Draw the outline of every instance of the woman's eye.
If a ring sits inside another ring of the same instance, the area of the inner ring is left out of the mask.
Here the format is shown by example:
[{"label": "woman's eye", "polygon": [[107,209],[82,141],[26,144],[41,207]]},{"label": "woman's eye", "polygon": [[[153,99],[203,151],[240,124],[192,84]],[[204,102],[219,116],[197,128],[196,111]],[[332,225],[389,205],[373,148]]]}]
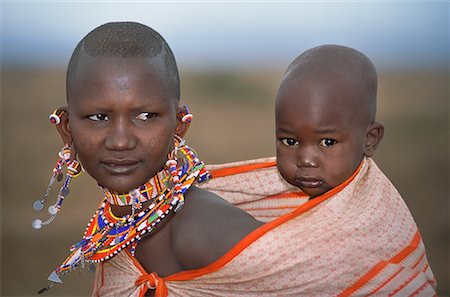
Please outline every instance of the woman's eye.
[{"label": "woman's eye", "polygon": [[324,138],[326,139],[322,139],[320,143],[320,146],[327,147],[329,147],[337,143],[337,141],[333,139],[332,139]]},{"label": "woman's eye", "polygon": [[282,138],[281,140],[284,145],[287,146],[298,146],[299,144],[300,143],[296,140],[291,138]]},{"label": "woman's eye", "polygon": [[89,119],[93,121],[108,121],[109,119],[109,117],[107,115],[103,114],[95,114],[90,116],[89,115]]},{"label": "woman's eye", "polygon": [[145,121],[151,118],[156,114],[148,112],[147,112],[143,112],[139,114],[136,117],[136,119],[140,120]]}]

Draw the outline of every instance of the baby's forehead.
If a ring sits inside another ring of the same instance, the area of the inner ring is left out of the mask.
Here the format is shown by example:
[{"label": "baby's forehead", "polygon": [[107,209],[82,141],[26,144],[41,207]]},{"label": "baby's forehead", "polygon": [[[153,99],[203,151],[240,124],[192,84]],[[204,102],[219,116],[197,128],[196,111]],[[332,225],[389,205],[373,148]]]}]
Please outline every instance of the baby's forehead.
[{"label": "baby's forehead", "polygon": [[276,111],[279,115],[287,113],[296,113],[300,111],[304,111],[308,113],[331,115],[338,114],[347,118],[351,117],[355,113],[365,113],[370,107],[371,101],[371,95],[365,86],[358,80],[349,75],[327,72],[313,74],[306,72],[302,72],[298,74],[294,73],[284,79],[277,94],[276,105]]},{"label": "baby's forehead", "polygon": [[287,74],[283,79],[277,94],[282,95],[288,92],[291,96],[296,94],[295,98],[301,99],[306,95],[318,100],[320,97],[323,100],[327,98],[331,100],[344,99],[350,100],[354,97],[362,97],[367,96],[367,90],[365,82],[351,72],[347,72],[336,69],[332,69],[329,71],[322,69],[313,71],[309,71],[306,69],[300,69],[297,71],[293,71]]},{"label": "baby's forehead", "polygon": [[356,66],[344,63],[342,61],[336,62],[328,58],[324,59],[316,59],[308,60],[304,63],[299,63],[296,65],[291,65],[283,78],[279,89],[277,98],[286,93],[297,94],[294,98],[302,99],[307,94],[311,100],[316,100],[327,101],[331,104],[337,103],[342,104],[349,102],[353,105],[364,104],[376,94],[376,78],[372,77],[366,70]]}]

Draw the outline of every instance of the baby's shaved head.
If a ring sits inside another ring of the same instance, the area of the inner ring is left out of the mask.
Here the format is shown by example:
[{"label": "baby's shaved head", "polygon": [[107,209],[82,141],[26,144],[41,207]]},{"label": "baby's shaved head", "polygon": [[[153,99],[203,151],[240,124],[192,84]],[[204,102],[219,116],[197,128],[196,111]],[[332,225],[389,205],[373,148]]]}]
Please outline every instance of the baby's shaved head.
[{"label": "baby's shaved head", "polygon": [[375,121],[377,78],[375,67],[365,54],[351,48],[337,45],[323,45],[306,51],[297,57],[289,66],[284,76],[276,96],[276,109],[277,167],[286,181],[298,187],[305,193],[312,197],[319,196],[343,183],[356,171],[363,158],[372,156],[384,133],[384,125]]},{"label": "baby's shaved head", "polygon": [[377,75],[375,67],[368,57],[356,50],[348,47],[337,45],[322,45],[308,50],[295,58],[288,68],[284,76],[280,87],[280,91],[289,85],[307,81],[335,82],[338,80],[343,87],[351,87],[358,95],[359,102],[353,102],[359,107],[366,106],[366,116],[370,117],[370,121],[375,121],[377,88]]},{"label": "baby's shaved head", "polygon": [[178,70],[174,56],[168,44],[160,34],[151,28],[142,24],[134,22],[112,22],[97,27],[84,37],[78,44],[73,53],[68,66],[67,73],[67,98],[70,99],[71,89],[77,77],[77,72],[80,60],[87,56],[92,57],[140,58],[151,59],[159,59],[163,62],[165,81],[169,83],[170,88],[178,99],[180,98],[180,83]]}]

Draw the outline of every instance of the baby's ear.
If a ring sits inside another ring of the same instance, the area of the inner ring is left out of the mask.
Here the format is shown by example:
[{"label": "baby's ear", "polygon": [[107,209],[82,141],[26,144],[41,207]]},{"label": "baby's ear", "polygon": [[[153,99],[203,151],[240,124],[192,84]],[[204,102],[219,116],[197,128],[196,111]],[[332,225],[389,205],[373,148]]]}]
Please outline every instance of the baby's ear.
[{"label": "baby's ear", "polygon": [[190,126],[190,125],[192,118],[192,114],[190,114],[186,106],[182,107],[178,107],[177,114],[176,119],[177,117],[177,123],[175,131],[176,132],[174,133],[183,138],[186,134]]},{"label": "baby's ear", "polygon": [[56,110],[58,111],[56,111],[59,115],[60,122],[59,123],[55,125],[57,130],[61,137],[64,144],[72,144],[72,137],[69,125],[69,113],[68,108],[66,105],[65,107],[61,107]]},{"label": "baby's ear", "polygon": [[366,133],[366,139],[364,153],[365,156],[369,157],[373,156],[377,147],[381,141],[383,137],[384,133],[384,126],[382,123],[378,122],[373,122],[367,130]]}]

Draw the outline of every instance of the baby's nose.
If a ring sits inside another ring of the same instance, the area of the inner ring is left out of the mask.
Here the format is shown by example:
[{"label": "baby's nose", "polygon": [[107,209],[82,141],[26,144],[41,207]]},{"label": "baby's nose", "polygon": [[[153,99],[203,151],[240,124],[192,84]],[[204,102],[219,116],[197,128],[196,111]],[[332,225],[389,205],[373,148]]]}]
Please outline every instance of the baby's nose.
[{"label": "baby's nose", "polygon": [[299,145],[297,149],[297,167],[300,168],[314,167],[318,167],[318,162],[317,153],[314,147],[310,146],[303,146]]}]

